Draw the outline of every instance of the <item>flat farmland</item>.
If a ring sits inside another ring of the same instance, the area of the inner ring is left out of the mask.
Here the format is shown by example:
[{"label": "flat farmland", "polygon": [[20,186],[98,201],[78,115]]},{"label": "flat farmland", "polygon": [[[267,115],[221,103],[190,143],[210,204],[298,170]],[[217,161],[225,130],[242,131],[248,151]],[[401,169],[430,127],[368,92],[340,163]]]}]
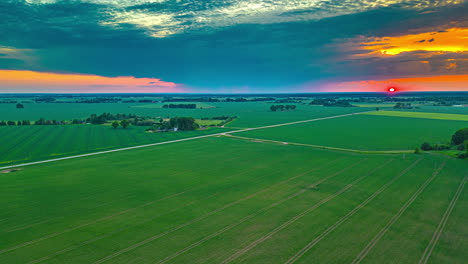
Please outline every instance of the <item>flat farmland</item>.
[{"label": "flat farmland", "polygon": [[[466,227],[459,224],[466,216],[466,191],[463,187],[468,172],[465,161],[430,155],[367,155],[314,149],[309,147],[252,142],[228,137],[212,137],[197,140],[25,167],[13,173],[3,173],[0,178],[0,222],[0,263],[308,263],[312,261],[321,263],[378,262],[413,263],[426,258],[437,263],[463,263],[466,258]],[[450,251],[443,249],[453,241],[462,241],[461,245],[451,247]],[[427,254],[427,247],[434,249]]]},{"label": "flat farmland", "polygon": [[364,113],[370,115],[387,116],[402,117],[415,118],[436,119],[445,120],[468,121],[468,114],[455,114],[441,113],[423,112],[401,111],[376,111],[372,112]]},{"label": "flat farmland", "polygon": [[149,133],[145,132],[146,127],[131,126],[126,129],[114,129],[110,126],[104,125],[70,125],[48,126],[36,126],[12,126],[0,127],[0,167],[12,164],[23,163],[29,161],[33,161],[107,150],[173,140],[222,132],[226,131],[229,129],[217,128],[212,128],[204,130],[190,131],[175,133],[176,132],[158,133]]},{"label": "flat farmland", "polygon": [[[124,103],[102,103],[98,104],[80,103],[32,103],[24,104],[25,109],[16,109],[15,104],[0,104],[0,120],[28,120],[35,121],[41,118],[52,120],[61,120],[84,119],[93,114],[110,113],[115,114],[119,113],[134,114],[142,116],[159,117],[175,117],[188,116],[196,118],[223,116],[235,116],[240,117],[229,126],[243,127],[243,128],[282,123],[343,114],[356,112],[369,111],[369,108],[349,107],[351,108],[335,107],[326,107],[295,104],[298,108],[294,111],[276,112],[270,110],[271,103],[263,102],[244,102],[242,103],[218,103],[200,104],[208,107],[201,109],[189,109],[161,108],[162,104]],[[177,102],[173,104],[186,103],[184,102]]]},{"label": "flat farmland", "polygon": [[414,150],[415,147],[419,147],[424,141],[435,143],[448,143],[452,135],[455,131],[468,125],[466,121],[443,120],[431,119],[397,117],[361,114],[359,115],[349,116],[336,119],[323,120],[319,122],[313,122],[273,128],[264,130],[256,130],[237,133],[235,135],[244,137],[310,144],[332,147],[362,150]]}]

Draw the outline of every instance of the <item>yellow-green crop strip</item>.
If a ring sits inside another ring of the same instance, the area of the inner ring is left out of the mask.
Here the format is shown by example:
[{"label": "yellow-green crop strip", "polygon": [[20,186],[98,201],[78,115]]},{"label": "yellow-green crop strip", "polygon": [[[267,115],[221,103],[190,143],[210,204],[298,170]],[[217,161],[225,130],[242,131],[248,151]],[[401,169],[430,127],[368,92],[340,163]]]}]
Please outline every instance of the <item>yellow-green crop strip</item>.
[{"label": "yellow-green crop strip", "polygon": [[373,112],[367,112],[362,114],[372,115],[387,116],[400,117],[417,118],[432,119],[449,120],[468,121],[468,115],[456,114],[437,113],[419,112],[394,111],[377,111]]}]

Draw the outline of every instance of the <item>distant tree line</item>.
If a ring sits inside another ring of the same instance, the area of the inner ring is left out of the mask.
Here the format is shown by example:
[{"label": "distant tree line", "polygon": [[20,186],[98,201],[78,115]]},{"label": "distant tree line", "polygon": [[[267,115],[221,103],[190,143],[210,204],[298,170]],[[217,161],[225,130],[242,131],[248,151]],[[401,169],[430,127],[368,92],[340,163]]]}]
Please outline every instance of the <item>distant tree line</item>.
[{"label": "distant tree line", "polygon": [[353,105],[349,102],[352,100],[345,100],[347,99],[339,100],[330,98],[327,98],[323,99],[315,99],[308,104],[313,105],[321,105],[329,107],[333,106],[338,107],[353,107]]},{"label": "distant tree line", "polygon": [[110,120],[121,120],[139,117],[137,115],[133,114],[115,114],[107,113],[103,113],[99,115],[95,114],[89,115],[91,116],[86,119],[86,123],[97,124],[103,124],[109,121]]},{"label": "distant tree line", "polygon": [[197,107],[197,105],[195,104],[166,104],[162,106],[164,107],[162,108],[177,108],[192,109],[196,109]]},{"label": "distant tree line", "polygon": [[271,105],[270,108],[270,110],[274,112],[279,111],[287,111],[296,109],[296,105]]},{"label": "distant tree line", "polygon": [[21,121],[0,121],[0,126],[18,126],[27,125],[31,125],[31,122],[28,120],[25,120]]},{"label": "distant tree line", "polygon": [[393,108],[396,109],[411,109],[415,108],[410,104],[412,103],[398,102],[397,102]]}]

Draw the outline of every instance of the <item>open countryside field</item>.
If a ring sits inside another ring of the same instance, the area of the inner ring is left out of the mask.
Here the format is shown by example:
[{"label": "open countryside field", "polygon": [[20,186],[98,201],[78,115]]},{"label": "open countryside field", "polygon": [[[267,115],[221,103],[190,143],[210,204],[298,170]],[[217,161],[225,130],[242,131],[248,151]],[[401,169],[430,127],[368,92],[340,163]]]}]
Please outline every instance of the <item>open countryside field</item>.
[{"label": "open countryside field", "polygon": [[231,124],[232,126],[248,128],[263,125],[268,125],[310,119],[320,117],[337,115],[356,112],[369,111],[369,108],[363,108],[321,107],[298,104],[296,111],[280,112],[273,112],[269,110],[271,103],[261,102],[242,102],[238,103],[209,103],[215,108],[193,109],[179,109],[157,108],[141,107],[149,104],[113,103],[102,103],[98,104],[80,103],[51,103],[25,104],[25,109],[16,109],[14,104],[0,104],[0,120],[29,120],[34,121],[40,118],[45,118],[49,120],[69,120],[77,118],[84,118],[88,117],[92,114],[111,113],[134,114],[143,116],[160,117],[188,116],[196,118],[223,116],[236,116],[240,118]]},{"label": "open countryside field", "polygon": [[265,139],[309,144],[341,148],[364,150],[413,150],[424,142],[443,143],[449,142],[452,134],[457,130],[467,126],[467,122],[463,121],[395,117],[363,114],[344,117],[337,120],[333,119],[317,122],[305,123],[289,126],[278,127],[265,130],[251,131],[237,133],[234,135],[259,139]]},{"label": "open countryside field", "polygon": [[451,120],[468,121],[468,114],[459,114],[437,113],[421,112],[399,111],[375,111],[373,112],[364,113],[366,114],[371,115],[386,116],[400,117],[415,118],[437,119],[446,120]]},{"label": "open countryside field", "polygon": [[0,167],[7,165],[61,157],[133,146],[173,140],[223,132],[232,130],[233,129],[213,128],[204,130],[190,131],[186,131],[182,133],[169,132],[165,133],[151,133],[145,132],[145,127],[131,126],[126,129],[114,129],[110,126],[106,125],[61,125],[57,126],[14,126],[0,127]]},{"label": "open countryside field", "polygon": [[[209,117],[218,116],[239,116],[236,120],[227,124],[224,130],[219,128],[178,133],[157,133],[151,134],[145,132],[146,127],[131,126],[127,129],[113,129],[109,126],[95,125],[36,126],[14,126],[0,127],[0,165],[6,165],[34,160],[46,159],[112,149],[159,142],[208,134],[213,134],[225,131],[231,131],[240,128],[253,127],[345,114],[362,111],[360,108],[348,108],[326,107],[300,106],[296,111],[282,112],[271,112],[268,108],[270,104],[260,103],[219,103],[218,108],[204,109],[148,109],[156,112],[134,112],[133,109],[146,109],[144,108],[131,108],[127,110],[120,108],[122,104],[85,104],[91,107],[82,113],[79,106],[75,113],[72,106],[67,107],[63,104],[30,104],[38,106],[38,113],[33,112],[34,108],[27,105],[25,109],[15,109],[15,113],[21,113],[21,119],[34,120],[40,116],[47,116],[49,120],[56,117],[59,121],[61,114],[63,119],[79,118],[81,112],[85,117],[93,112],[98,113],[105,112],[120,113],[135,113],[144,115],[183,116]],[[201,125],[219,124],[219,121],[202,120]],[[108,111],[103,110],[102,105],[113,105],[117,108],[112,108]],[[49,110],[51,114],[46,113]]]},{"label": "open countryside field", "polygon": [[[428,259],[433,263],[463,263],[466,258],[466,225],[461,225],[466,217],[466,188],[459,192],[468,172],[465,161],[430,155],[409,155],[405,156],[350,154],[298,146],[259,143],[223,137],[216,137],[26,167],[14,173],[4,173],[0,178],[1,194],[0,263],[312,263],[349,263],[357,259],[367,263],[413,263],[426,256],[425,249],[434,243],[434,249]],[[436,242],[431,240],[441,222],[445,222],[444,214],[456,198],[453,210]]]}]

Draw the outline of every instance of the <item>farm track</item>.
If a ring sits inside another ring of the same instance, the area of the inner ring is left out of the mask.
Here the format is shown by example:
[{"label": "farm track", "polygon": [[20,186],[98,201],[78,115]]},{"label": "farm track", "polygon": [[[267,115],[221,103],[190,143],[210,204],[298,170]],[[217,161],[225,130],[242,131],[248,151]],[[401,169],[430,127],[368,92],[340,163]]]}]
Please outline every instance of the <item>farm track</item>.
[{"label": "farm track", "polygon": [[129,150],[142,148],[161,145],[193,140],[216,136],[255,130],[291,125],[303,123],[312,122],[343,117],[361,114],[367,112],[360,112],[354,113],[332,116],[299,121],[285,123],[258,127],[232,131],[199,136],[168,141],[148,144],[129,147],[110,150],[91,153],[84,154],[65,157],[54,159],[45,160],[13,165],[8,166],[0,167],[0,170],[12,168],[29,166],[33,165],[53,162],[58,161],[78,158],[98,155]]},{"label": "farm track", "polygon": [[[277,233],[289,226],[309,213],[313,211],[329,201],[343,193],[359,182],[366,177],[370,175],[380,168],[380,167],[375,168],[369,172],[362,176],[356,179],[352,182],[333,194],[323,199],[317,203],[290,219],[267,234],[261,237],[253,242],[247,246],[236,252],[221,262],[222,264],[229,263],[235,260],[239,257],[270,238]],[[341,172],[349,168],[346,168],[340,171]],[[314,184],[310,186],[315,186],[318,184]]]},{"label": "farm track", "polygon": [[372,238],[372,239],[360,253],[356,257],[351,264],[356,264],[361,262],[392,226],[403,214],[409,207],[425,189],[427,187],[446,165],[447,160],[445,159],[437,169],[433,173],[420,187],[400,209],[380,231],[377,235]]},{"label": "farm track", "polygon": [[239,139],[252,141],[257,142],[263,142],[268,143],[283,144],[309,147],[321,149],[333,150],[340,151],[357,153],[362,154],[397,154],[412,153],[415,151],[413,150],[364,150],[350,149],[333,147],[317,145],[310,144],[300,143],[285,141],[280,141],[264,139],[252,138],[247,137],[235,136],[228,134],[225,135],[225,136]]},{"label": "farm track", "polygon": [[421,264],[426,264],[431,256],[432,252],[436,245],[441,235],[453,209],[455,206],[463,190],[465,185],[468,178],[468,174],[467,173],[460,183],[456,192],[444,214],[431,239],[425,250],[418,263]]},{"label": "farm track", "polygon": [[387,189],[388,187],[414,167],[423,159],[420,158],[414,162],[408,167],[401,172],[380,188],[374,193],[351,211],[336,222],[313,240],[300,250],[293,256],[284,263],[291,264],[295,262],[299,259],[318,243],[323,240],[326,236],[332,232],[356,213],[362,208],[368,204],[381,193]]},{"label": "farm track", "polygon": [[[303,176],[313,171],[317,170],[326,166],[324,165],[307,171],[289,178],[278,183],[276,183],[266,188],[232,202],[220,208],[216,209],[196,218],[189,221],[164,232],[151,237],[146,239],[142,241],[112,254],[93,263],[95,264],[102,263],[109,260],[114,258],[122,254],[130,251],[162,237],[192,224],[200,221],[208,217],[240,203],[241,202],[248,200],[277,186],[279,186],[295,179]],[[349,166],[344,169],[349,169],[365,160],[363,159]]]}]

